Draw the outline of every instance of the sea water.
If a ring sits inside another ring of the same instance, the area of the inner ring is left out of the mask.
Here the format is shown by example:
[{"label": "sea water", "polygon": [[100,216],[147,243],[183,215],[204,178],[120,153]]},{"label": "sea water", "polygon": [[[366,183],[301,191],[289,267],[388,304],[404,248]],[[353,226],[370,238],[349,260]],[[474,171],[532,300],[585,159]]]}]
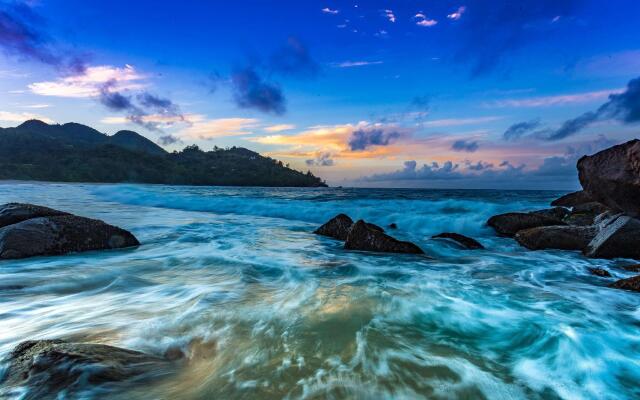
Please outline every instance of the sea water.
[{"label": "sea water", "polygon": [[[0,262],[0,358],[5,358],[14,346],[26,339],[56,338],[114,345],[159,355],[177,347],[187,355],[173,375],[139,385],[124,385],[115,390],[88,386],[76,396],[84,398],[169,399],[279,399],[283,398],[442,399],[619,399],[640,397],[640,294],[607,288],[612,279],[589,275],[588,267],[604,267],[617,279],[633,275],[621,268],[632,260],[591,260],[574,251],[529,251],[517,245],[513,239],[497,237],[485,223],[489,216],[502,212],[544,208],[561,193],[544,191],[505,191],[182,187],[178,186],[0,183],[0,203],[15,201],[39,204],[102,220],[132,231],[142,244],[139,248]],[[339,212],[380,225],[398,224],[390,233],[400,239],[411,240],[424,249],[428,256],[379,254],[343,250],[341,242],[311,234],[314,229]],[[487,249],[467,251],[448,241],[430,239],[432,235],[445,231],[461,233],[478,239]]]}]

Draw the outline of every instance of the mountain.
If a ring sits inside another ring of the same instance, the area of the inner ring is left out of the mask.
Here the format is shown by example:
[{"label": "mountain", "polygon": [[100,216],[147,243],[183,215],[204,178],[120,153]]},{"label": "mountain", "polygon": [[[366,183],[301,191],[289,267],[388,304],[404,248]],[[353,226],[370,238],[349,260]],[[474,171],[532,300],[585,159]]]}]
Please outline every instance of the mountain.
[{"label": "mountain", "polygon": [[110,182],[151,183],[185,185],[277,186],[302,187],[313,187],[326,186],[322,180],[309,172],[303,173],[290,168],[281,162],[244,148],[215,149],[211,151],[204,151],[195,146],[188,146],[181,151],[169,153],[137,132],[122,130],[111,137],[83,124],[72,123],[50,125],[38,120],[31,120],[12,128],[0,128],[0,180],[24,180],[82,182]]}]

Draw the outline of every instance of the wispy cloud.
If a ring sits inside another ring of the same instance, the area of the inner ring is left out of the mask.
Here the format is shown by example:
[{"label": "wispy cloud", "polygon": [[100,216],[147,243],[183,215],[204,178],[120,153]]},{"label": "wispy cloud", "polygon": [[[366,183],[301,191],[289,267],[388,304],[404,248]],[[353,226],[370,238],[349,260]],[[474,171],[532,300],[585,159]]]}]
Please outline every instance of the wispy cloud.
[{"label": "wispy cloud", "polygon": [[459,151],[466,152],[474,152],[478,150],[479,149],[479,145],[477,141],[463,140],[457,140],[453,142],[451,146],[451,150],[461,152]]},{"label": "wispy cloud", "polygon": [[416,25],[424,27],[430,27],[434,26],[438,24],[438,21],[434,19],[430,18],[427,17],[424,13],[420,12],[413,17],[418,21],[416,21]]},{"label": "wispy cloud", "polygon": [[339,13],[339,10],[335,9],[332,9],[328,7],[326,7],[321,10],[323,13],[332,14],[334,15]]},{"label": "wispy cloud", "polygon": [[606,99],[611,94],[621,93],[625,89],[609,89],[607,90],[603,90],[579,93],[571,94],[567,94],[516,99],[510,99],[498,100],[491,102],[485,103],[485,106],[490,107],[546,107],[562,105],[584,103]]},{"label": "wispy cloud", "polygon": [[290,130],[295,129],[296,126],[292,124],[279,124],[270,126],[264,128],[264,130],[268,132],[273,133]]},{"label": "wispy cloud", "polygon": [[503,119],[503,117],[497,116],[487,116],[489,117],[467,118],[443,119],[428,121],[424,122],[422,125],[426,127],[450,127],[470,125],[480,124],[497,121]]},{"label": "wispy cloud", "polygon": [[89,67],[82,73],[70,76],[63,77],[53,81],[36,82],[28,85],[29,89],[35,94],[46,96],[81,98],[96,97],[100,95],[101,89],[105,84],[110,83],[113,90],[128,90],[141,89],[146,85],[140,81],[146,77],[138,73],[133,66],[127,65],[122,68],[111,66],[99,66]]},{"label": "wispy cloud", "polygon": [[334,166],[335,163],[332,157],[331,153],[325,152],[318,152],[314,158],[305,160],[306,166],[314,166],[327,167]]},{"label": "wispy cloud", "polygon": [[336,67],[341,68],[348,68],[366,66],[383,64],[383,61],[345,61],[343,62],[332,64]]},{"label": "wispy cloud", "polygon": [[388,20],[393,23],[397,22],[396,21],[396,17],[392,9],[386,9],[382,11],[384,12],[383,13]]},{"label": "wispy cloud", "polygon": [[259,120],[251,118],[235,118],[207,119],[200,115],[194,116],[190,119],[191,124],[178,133],[179,137],[194,139],[210,139],[229,136],[239,136],[252,134],[254,129],[258,126]]},{"label": "wispy cloud", "polygon": [[447,19],[448,18],[452,20],[459,20],[465,12],[466,11],[466,7],[464,6],[460,6],[456,11],[452,13],[447,15]]},{"label": "wispy cloud", "polygon": [[37,119],[47,123],[55,123],[52,119],[41,115],[30,113],[19,113],[3,111],[0,111],[0,121],[6,122],[17,123],[21,123],[28,120]]}]

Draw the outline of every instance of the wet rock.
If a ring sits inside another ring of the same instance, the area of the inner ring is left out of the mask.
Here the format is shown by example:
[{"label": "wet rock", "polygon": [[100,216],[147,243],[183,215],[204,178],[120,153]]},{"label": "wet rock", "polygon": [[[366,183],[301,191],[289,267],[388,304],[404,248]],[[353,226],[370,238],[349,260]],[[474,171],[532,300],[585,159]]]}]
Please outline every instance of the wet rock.
[{"label": "wet rock", "polygon": [[0,205],[0,228],[27,220],[40,217],[45,217],[65,215],[69,215],[68,213],[41,206],[22,203],[8,203],[6,204]]},{"label": "wet rock", "polygon": [[312,233],[316,234],[331,237],[340,240],[346,240],[348,234],[353,224],[353,220],[348,216],[344,214],[339,214],[321,226]]},{"label": "wet rock", "polygon": [[34,218],[0,228],[0,259],[15,259],[35,256],[58,255],[74,252],[122,248],[140,245],[138,241],[129,231],[101,222],[103,221],[71,215]]},{"label": "wet rock", "polygon": [[638,265],[630,265],[624,266],[621,268],[627,271],[634,272],[640,272],[640,264],[636,264]]},{"label": "wet rock", "polygon": [[596,201],[600,202],[617,211],[621,211],[632,217],[640,217],[640,140],[636,139],[623,144],[614,146],[590,156],[585,156],[580,159],[577,164],[580,182],[585,191]]},{"label": "wet rock", "polygon": [[619,280],[609,285],[609,287],[633,291],[640,292],[640,275],[633,277]]},{"label": "wet rock", "polygon": [[381,252],[419,254],[424,254],[421,248],[410,242],[400,241],[384,233],[372,228],[363,220],[358,220],[352,227],[347,236],[345,244],[345,249],[352,250],[372,251]]},{"label": "wet rock", "polygon": [[60,340],[38,340],[21,342],[12,352],[6,361],[8,366],[2,382],[3,387],[26,387],[28,391],[25,399],[50,399],[66,397],[83,389],[87,389],[86,385],[96,385],[121,382],[135,378],[137,379],[161,376],[171,372],[171,365],[167,360],[135,351],[101,344],[71,343]]},{"label": "wet rock", "polygon": [[555,208],[548,209],[538,210],[530,212],[529,214],[534,214],[543,216],[556,219],[561,220],[569,214],[569,210],[563,207],[553,207]]},{"label": "wet rock", "polygon": [[568,215],[563,218],[564,222],[570,225],[574,225],[585,226],[594,224],[595,219],[597,216],[609,211],[609,207],[597,202],[590,202],[577,205],[571,211]]},{"label": "wet rock", "polygon": [[431,237],[437,239],[443,238],[441,239],[449,239],[455,241],[466,249],[472,250],[475,249],[484,249],[484,246],[474,239],[457,233],[449,232],[445,232]]},{"label": "wet rock", "polygon": [[584,254],[589,257],[596,258],[633,258],[640,259],[640,220],[623,215],[617,215],[608,218],[599,223],[597,227],[598,231],[594,238],[585,249]]},{"label": "wet rock", "polygon": [[532,250],[556,249],[567,250],[584,250],[595,236],[597,231],[592,227],[570,226],[542,226],[519,231],[515,236],[516,241],[521,245]]},{"label": "wet rock", "polygon": [[528,229],[543,226],[566,225],[561,219],[548,215],[551,213],[525,213],[513,212],[492,216],[487,222],[487,224],[496,230],[500,235],[512,237],[520,230]]},{"label": "wet rock", "polygon": [[376,230],[380,232],[385,232],[385,230],[381,227],[372,223],[366,222],[365,222],[368,227],[374,230]]},{"label": "wet rock", "polygon": [[565,195],[551,202],[552,207],[553,206],[570,207],[574,207],[580,204],[591,202],[593,201],[592,197],[585,191],[581,190],[582,191],[573,192]]},{"label": "wet rock", "polygon": [[396,223],[392,223],[390,224],[389,224],[388,228],[393,229],[397,229],[397,225]]},{"label": "wet rock", "polygon": [[589,268],[589,272],[594,275],[601,277],[611,277],[611,275],[608,271],[601,268]]}]

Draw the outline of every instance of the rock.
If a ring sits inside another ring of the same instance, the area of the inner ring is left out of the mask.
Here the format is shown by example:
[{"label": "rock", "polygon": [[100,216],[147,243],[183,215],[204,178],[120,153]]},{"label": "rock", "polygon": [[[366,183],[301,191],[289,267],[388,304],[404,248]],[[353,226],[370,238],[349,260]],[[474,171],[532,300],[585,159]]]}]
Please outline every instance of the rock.
[{"label": "rock", "polygon": [[570,226],[542,226],[519,231],[515,236],[516,241],[521,245],[532,250],[556,249],[567,250],[582,250],[586,248],[596,234],[596,230],[592,227]]},{"label": "rock", "polygon": [[41,217],[45,217],[65,215],[71,215],[67,213],[46,207],[29,204],[17,203],[8,203],[0,206],[0,228],[30,219]]},{"label": "rock", "polygon": [[580,159],[577,164],[580,182],[585,191],[596,201],[600,202],[617,211],[621,211],[632,217],[640,217],[640,140],[637,139],[606,149],[591,156],[585,156]]},{"label": "rock", "polygon": [[47,255],[59,255],[74,252],[132,247],[139,245],[138,240],[129,232],[123,229],[109,225],[101,221],[72,215],[60,215],[62,216],[42,217],[30,219],[15,224],[0,228],[0,259],[14,259]]},{"label": "rock", "polygon": [[453,240],[454,241],[461,245],[466,249],[472,250],[475,249],[484,249],[484,246],[474,239],[457,233],[445,232],[431,237],[438,239],[440,238]]},{"label": "rock", "polygon": [[599,268],[589,268],[589,272],[594,275],[601,277],[611,277],[611,274],[606,270]]},{"label": "rock", "polygon": [[420,248],[411,242],[400,241],[380,231],[373,229],[363,220],[358,220],[352,227],[347,236],[345,244],[345,249],[352,250],[372,251],[381,252],[419,254],[425,254]]},{"label": "rock", "polygon": [[640,275],[633,277],[619,280],[609,285],[609,287],[633,291],[640,292]]},{"label": "rock", "polygon": [[386,231],[383,228],[377,225],[367,222],[365,222],[368,227],[370,228],[384,233]]},{"label": "rock", "polygon": [[392,223],[390,224],[389,224],[388,228],[393,229],[397,229],[397,225],[396,223]]},{"label": "rock", "polygon": [[576,205],[568,215],[563,218],[564,222],[570,225],[574,225],[585,226],[594,224],[595,219],[597,216],[609,211],[609,208],[602,204],[597,202],[590,202]]},{"label": "rock", "polygon": [[534,214],[556,219],[561,220],[569,214],[569,210],[563,207],[553,207],[555,208],[548,209],[538,210],[530,212],[530,214]]},{"label": "rock", "polygon": [[353,220],[348,216],[344,214],[339,214],[321,226],[312,233],[316,234],[331,237],[340,240],[346,240],[348,234],[350,229],[353,224]]},{"label": "rock", "polygon": [[570,207],[574,207],[580,204],[591,202],[594,201],[589,194],[582,190],[580,191],[574,192],[564,195],[557,199],[551,202],[552,207],[553,206]]},{"label": "rock", "polygon": [[7,369],[2,382],[2,386],[15,387],[27,387],[28,395],[20,398],[37,399],[53,399],[66,397],[83,389],[88,385],[95,385],[120,382],[133,378],[156,377],[171,372],[171,363],[164,359],[135,351],[101,344],[71,343],[60,340],[37,340],[22,342],[12,351],[7,360]]},{"label": "rock", "polygon": [[562,220],[554,217],[540,213],[523,213],[513,212],[492,216],[487,222],[487,224],[495,229],[499,234],[511,237],[521,230],[543,226],[566,225]]},{"label": "rock", "polygon": [[608,218],[599,223],[597,233],[593,239],[584,250],[585,256],[595,258],[633,258],[640,259],[640,220],[623,215],[617,215]]},{"label": "rock", "polygon": [[621,268],[627,271],[634,272],[640,272],[640,264],[636,264],[638,265],[630,265],[624,266]]}]

